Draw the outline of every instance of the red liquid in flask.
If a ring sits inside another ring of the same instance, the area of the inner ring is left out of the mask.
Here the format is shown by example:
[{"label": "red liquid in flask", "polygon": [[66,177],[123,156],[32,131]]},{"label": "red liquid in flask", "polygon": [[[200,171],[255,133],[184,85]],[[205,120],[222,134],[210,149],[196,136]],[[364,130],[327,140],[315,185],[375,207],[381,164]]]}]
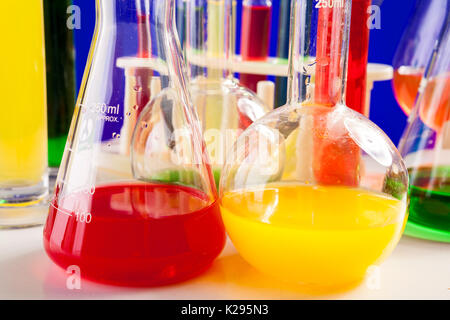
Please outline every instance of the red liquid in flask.
[{"label": "red liquid in flask", "polygon": [[[253,6],[243,5],[242,21],[241,56],[244,61],[263,61],[267,59],[269,53],[270,31],[272,8],[269,6]],[[247,74],[241,74],[240,79],[241,84],[256,92],[258,82],[266,80],[268,76]]]},{"label": "red liquid in flask", "polygon": [[[96,189],[94,195],[83,193],[75,193],[58,199],[58,194],[50,209],[44,233],[44,245],[47,252],[54,262],[63,268],[75,265],[80,268],[82,276],[92,280],[119,285],[142,286],[163,285],[186,280],[206,270],[222,250],[225,244],[225,232],[217,201],[211,204],[205,194],[195,189],[182,186],[135,184],[125,184],[100,187]],[[80,214],[91,212],[92,217]]]}]

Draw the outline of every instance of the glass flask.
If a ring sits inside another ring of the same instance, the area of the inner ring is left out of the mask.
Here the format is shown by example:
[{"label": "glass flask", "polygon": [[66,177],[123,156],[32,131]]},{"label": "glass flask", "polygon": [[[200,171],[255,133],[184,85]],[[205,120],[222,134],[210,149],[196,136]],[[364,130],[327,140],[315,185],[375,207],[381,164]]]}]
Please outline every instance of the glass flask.
[{"label": "glass flask", "polygon": [[408,173],[399,153],[385,134],[367,118],[345,106],[345,93],[351,1],[334,1],[332,7],[313,0],[293,0],[292,13],[288,104],[271,112],[243,132],[228,155],[221,179],[220,191],[222,215],[226,229],[234,245],[245,260],[264,273],[301,285],[308,289],[330,291],[345,289],[362,281],[369,267],[381,263],[392,251],[400,239],[406,220]]},{"label": "glass flask", "polygon": [[450,54],[450,15],[447,9],[447,15],[441,35],[433,53],[422,84],[417,102],[408,120],[408,126],[400,142],[399,148],[405,160],[410,176],[410,182],[409,193],[410,197],[409,218],[405,234],[422,238],[439,241],[450,242]]},{"label": "glass flask", "polygon": [[393,62],[394,71],[393,84],[394,91],[397,101],[405,113],[409,114],[415,103],[420,83],[432,53],[437,38],[445,20],[446,14],[450,7],[450,3],[446,0],[416,0],[415,7],[395,54]]},{"label": "glass flask", "polygon": [[[163,285],[188,279],[204,271],[222,251],[226,238],[217,197],[217,193],[202,135],[187,87],[180,45],[175,31],[174,0],[97,0],[97,25],[64,156],[44,233],[44,246],[51,259],[60,267],[79,266],[82,276],[95,281],[118,285],[135,286]],[[128,137],[119,133],[127,125],[123,119],[136,117],[133,133],[127,149]],[[173,182],[163,179],[169,169],[178,174],[178,178]],[[131,100],[136,104],[130,110],[124,108]],[[143,104],[151,93],[153,97],[150,103]]]},{"label": "glass flask", "polygon": [[234,77],[232,71],[235,46],[235,14],[236,2],[232,0],[190,0],[187,5],[187,61],[191,82],[190,91],[201,122],[204,137],[209,153],[216,183],[218,186],[222,165],[223,167],[226,151],[231,148],[237,137],[245,129],[254,121],[261,117],[269,111],[268,107],[252,92],[240,85]]},{"label": "glass flask", "polygon": [[72,0],[44,0],[45,33],[46,37],[46,61],[47,83],[47,105],[48,127],[48,161],[51,177],[56,178],[58,169],[61,162],[70,126],[76,99],[75,60],[73,37],[73,30],[67,24],[68,15],[67,12],[72,3]]},{"label": "glass flask", "polygon": [[42,0],[3,2],[0,6],[0,26],[2,30],[2,40],[9,45],[0,52],[1,87],[2,104],[0,108],[0,228],[25,227],[44,223],[48,208],[47,137],[47,109],[46,105],[44,17]]},{"label": "glass flask", "polygon": [[[272,0],[244,0],[242,10],[241,51],[241,56],[243,61],[264,61],[268,58],[269,54],[272,13]],[[240,76],[240,83],[254,92],[256,92],[258,82],[266,80],[268,76],[242,73]]]}]

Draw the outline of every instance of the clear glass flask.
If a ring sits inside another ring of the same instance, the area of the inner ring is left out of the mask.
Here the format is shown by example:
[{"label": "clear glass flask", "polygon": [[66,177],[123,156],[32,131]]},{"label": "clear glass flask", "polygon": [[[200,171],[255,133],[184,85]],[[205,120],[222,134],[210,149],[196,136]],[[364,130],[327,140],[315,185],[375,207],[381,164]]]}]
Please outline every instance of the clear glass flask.
[{"label": "clear glass flask", "polygon": [[437,38],[445,20],[446,14],[450,8],[450,3],[446,0],[416,0],[414,10],[411,16],[406,29],[399,44],[394,57],[393,64],[394,69],[393,86],[394,92],[398,103],[404,112],[408,115],[414,106],[417,96],[420,83],[432,53]]},{"label": "clear glass flask", "polygon": [[413,110],[408,120],[408,126],[400,142],[399,148],[403,155],[410,175],[410,184],[409,191],[410,197],[409,218],[406,230],[406,234],[426,239],[446,242],[450,242],[450,54],[450,15],[447,9],[446,20],[437,44],[433,52],[423,81],[421,85],[419,97]]},{"label": "clear glass flask", "polygon": [[253,122],[267,113],[269,109],[253,92],[240,85],[233,75],[233,63],[235,56],[235,40],[236,28],[235,19],[236,1],[230,0],[192,0],[188,2],[187,15],[187,60],[191,83],[190,91],[200,119],[204,136],[208,149],[217,186],[227,150],[231,148],[239,134]]},{"label": "clear glass flask", "polygon": [[[216,189],[197,116],[192,105],[185,74],[180,45],[175,30],[175,0],[97,0],[97,25],[64,156],[44,233],[44,246],[51,259],[62,268],[75,265],[80,268],[82,276],[95,281],[119,285],[138,286],[164,285],[188,279],[204,271],[220,253],[225,243],[225,233],[220,214]],[[173,182],[165,179],[167,172],[176,172],[178,176]],[[131,138],[118,132],[128,133],[126,126],[133,126]],[[153,96],[151,102],[144,104],[149,95]],[[124,107],[130,104],[134,105],[130,110]],[[133,122],[123,120],[134,117]]]},{"label": "clear glass flask", "polygon": [[47,109],[46,104],[44,18],[42,0],[3,2],[0,6],[0,26],[3,30],[1,39],[11,47],[0,52],[0,75],[2,103],[0,112],[0,228],[25,227],[43,223],[48,209],[47,136]]},{"label": "clear glass flask", "polygon": [[369,268],[382,262],[392,251],[400,239],[406,221],[408,173],[400,155],[390,140],[376,125],[359,113],[345,106],[345,93],[351,1],[343,0],[333,1],[293,0],[292,14],[288,103],[258,120],[241,135],[228,155],[221,179],[220,192],[222,214],[227,232],[235,246],[244,259],[259,270],[280,279],[300,284],[311,290],[327,291],[340,290],[361,282]]}]

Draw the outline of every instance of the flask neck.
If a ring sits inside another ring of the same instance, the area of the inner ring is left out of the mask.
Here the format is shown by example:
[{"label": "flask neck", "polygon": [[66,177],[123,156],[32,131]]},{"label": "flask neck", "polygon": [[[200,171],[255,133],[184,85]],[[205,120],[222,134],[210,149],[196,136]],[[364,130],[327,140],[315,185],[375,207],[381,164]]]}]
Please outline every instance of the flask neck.
[{"label": "flask neck", "polygon": [[332,7],[328,6],[329,1],[306,0],[292,0],[289,59],[288,90],[288,104],[311,103],[329,106],[333,106],[337,104],[345,104],[345,99],[349,42],[349,37],[351,14],[351,0],[336,0],[332,2]]}]

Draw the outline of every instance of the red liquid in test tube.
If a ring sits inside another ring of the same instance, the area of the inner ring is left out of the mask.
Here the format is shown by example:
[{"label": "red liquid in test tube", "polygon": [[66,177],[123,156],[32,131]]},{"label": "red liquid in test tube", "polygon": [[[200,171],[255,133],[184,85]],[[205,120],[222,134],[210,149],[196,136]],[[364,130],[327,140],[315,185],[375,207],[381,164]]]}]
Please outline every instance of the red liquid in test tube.
[{"label": "red liquid in test tube", "polygon": [[369,18],[368,8],[371,4],[371,0],[352,0],[352,11],[350,35],[350,43],[348,67],[347,91],[346,98],[347,106],[367,116],[369,112],[368,105],[366,106],[367,69],[369,42],[369,29],[367,25],[367,22]]},{"label": "red liquid in test tube", "polygon": [[[269,54],[270,35],[272,11],[272,5],[271,1],[244,1],[243,7],[242,20],[241,54],[243,61],[262,61],[266,60]],[[266,80],[267,76],[263,75],[241,74],[240,79],[241,84],[256,92],[258,82]]]}]

